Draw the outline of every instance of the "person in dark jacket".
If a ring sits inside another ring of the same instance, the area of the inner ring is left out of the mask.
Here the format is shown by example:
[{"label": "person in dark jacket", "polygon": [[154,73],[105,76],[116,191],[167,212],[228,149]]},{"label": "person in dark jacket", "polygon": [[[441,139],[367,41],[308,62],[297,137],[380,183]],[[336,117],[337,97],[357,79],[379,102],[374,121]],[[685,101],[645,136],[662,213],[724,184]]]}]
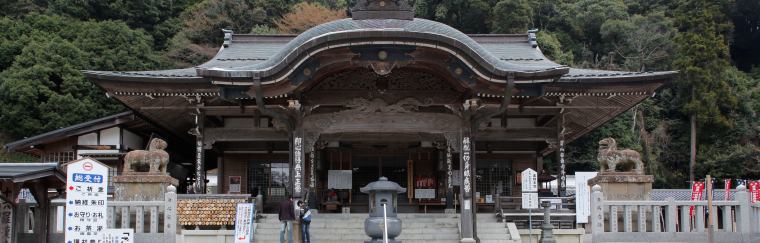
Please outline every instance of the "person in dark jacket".
[{"label": "person in dark jacket", "polygon": [[292,197],[290,195],[287,199],[282,201],[279,205],[279,219],[281,223],[280,236],[280,243],[285,243],[285,234],[287,231],[288,237],[288,243],[293,243],[293,232],[292,230],[293,222],[295,219],[295,210]]},{"label": "person in dark jacket", "polygon": [[302,209],[300,214],[301,224],[302,242],[305,243],[310,243],[310,235],[309,228],[311,221],[311,214],[310,209],[306,204],[306,203],[302,201],[298,201],[298,206]]}]

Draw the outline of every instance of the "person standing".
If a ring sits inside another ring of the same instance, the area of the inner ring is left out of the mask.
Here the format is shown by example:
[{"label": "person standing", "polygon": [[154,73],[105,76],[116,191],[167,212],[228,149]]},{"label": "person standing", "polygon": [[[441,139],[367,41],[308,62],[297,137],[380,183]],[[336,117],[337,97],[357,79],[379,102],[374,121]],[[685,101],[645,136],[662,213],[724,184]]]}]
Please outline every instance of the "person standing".
[{"label": "person standing", "polygon": [[309,228],[311,220],[312,220],[311,215],[310,209],[306,204],[305,202],[299,200],[298,204],[301,209],[301,213],[300,217],[301,221],[301,228],[303,243],[310,243],[310,235]]},{"label": "person standing", "polygon": [[292,228],[293,226],[293,222],[295,219],[295,214],[292,195],[287,198],[287,199],[282,201],[279,205],[279,219],[281,223],[280,232],[280,243],[285,243],[285,235],[287,231],[288,243],[293,243],[293,232]]}]

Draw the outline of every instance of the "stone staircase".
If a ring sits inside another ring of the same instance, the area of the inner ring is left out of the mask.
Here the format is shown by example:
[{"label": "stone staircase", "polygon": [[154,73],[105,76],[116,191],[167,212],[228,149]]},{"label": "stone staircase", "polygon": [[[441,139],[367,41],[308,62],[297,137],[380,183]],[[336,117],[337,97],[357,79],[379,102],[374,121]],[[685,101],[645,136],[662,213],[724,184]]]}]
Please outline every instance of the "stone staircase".
[{"label": "stone staircase", "polygon": [[512,239],[508,229],[506,223],[501,222],[497,222],[497,218],[492,214],[477,214],[477,233],[480,243],[518,243],[522,242],[518,239]]},{"label": "stone staircase", "polygon": [[[402,219],[402,234],[396,239],[401,240],[405,243],[452,243],[459,242],[458,215],[434,214],[399,214],[399,218]],[[353,214],[349,215],[335,214],[314,214],[310,229],[313,243],[326,243],[363,242],[370,239],[364,232],[364,224],[367,214]],[[263,218],[259,219],[254,240],[258,243],[272,243],[279,242],[279,222],[276,214],[263,214]]]}]

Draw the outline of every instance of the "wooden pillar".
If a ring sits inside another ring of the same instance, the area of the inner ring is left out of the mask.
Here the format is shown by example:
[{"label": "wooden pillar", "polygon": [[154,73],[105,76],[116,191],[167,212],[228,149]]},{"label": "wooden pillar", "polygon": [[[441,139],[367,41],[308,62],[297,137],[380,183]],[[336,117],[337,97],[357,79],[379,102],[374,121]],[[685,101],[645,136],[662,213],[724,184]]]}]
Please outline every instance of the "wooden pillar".
[{"label": "wooden pillar", "polygon": [[[12,225],[11,230],[11,242],[18,242],[18,238],[19,234],[23,232],[24,222],[24,218],[26,215],[25,207],[23,207],[18,203],[13,203],[13,209],[11,217],[12,220],[11,225]],[[17,197],[21,189],[20,185],[14,183],[11,187],[11,191],[9,199],[14,201]]]},{"label": "wooden pillar", "polygon": [[542,154],[538,153],[536,155],[536,171],[540,174],[542,172],[543,168],[544,159]]},{"label": "wooden pillar", "polygon": [[196,162],[195,167],[196,181],[194,186],[194,190],[196,194],[205,194],[206,190],[205,181],[206,178],[205,173],[205,153],[203,141],[203,134],[205,118],[205,112],[201,109],[197,109],[195,116],[195,123],[196,127],[193,132],[196,137]]},{"label": "wooden pillar", "polygon": [[304,170],[305,150],[304,146],[305,142],[303,129],[297,128],[291,134],[290,139],[290,166],[291,170],[290,177],[291,178],[290,182],[292,191],[292,195],[295,201],[299,200],[303,197],[304,191]]},{"label": "wooden pillar", "polygon": [[452,142],[447,140],[445,155],[446,177],[446,200],[447,198],[446,207],[448,209],[453,209],[454,190],[453,181],[453,172],[452,149]]},{"label": "wooden pillar", "polygon": [[462,174],[462,181],[460,198],[461,206],[460,216],[461,224],[461,242],[475,242],[475,230],[474,219],[476,203],[473,199],[474,183],[473,171],[475,170],[474,165],[474,142],[472,138],[472,133],[469,124],[464,124],[459,136],[460,154],[460,170]]},{"label": "wooden pillar", "polygon": [[[220,154],[217,159],[217,190],[213,193],[221,194],[225,194],[228,193],[224,191],[225,174],[224,173],[224,161],[223,156],[220,152]],[[242,188],[242,184],[246,184],[243,182],[241,182],[241,193],[243,193]],[[251,188],[248,188],[248,193],[250,193]]]},{"label": "wooden pillar", "polygon": [[35,183],[34,186],[30,187],[30,191],[35,198],[38,207],[35,214],[35,219],[33,231],[37,241],[43,243],[48,241],[48,233],[49,213],[50,205],[48,196],[47,191],[47,186],[43,185],[45,183]]},{"label": "wooden pillar", "polygon": [[556,153],[557,157],[557,160],[559,164],[559,169],[558,176],[559,174],[558,183],[558,196],[562,197],[566,195],[566,174],[565,151],[564,126],[564,114],[558,114],[559,118],[557,121],[557,149]]}]

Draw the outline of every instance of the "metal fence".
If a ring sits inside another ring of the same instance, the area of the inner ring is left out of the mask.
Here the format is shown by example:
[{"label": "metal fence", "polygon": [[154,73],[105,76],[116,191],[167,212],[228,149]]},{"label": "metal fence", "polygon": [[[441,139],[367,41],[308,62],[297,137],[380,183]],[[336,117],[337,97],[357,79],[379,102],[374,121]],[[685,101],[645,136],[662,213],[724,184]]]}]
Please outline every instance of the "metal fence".
[{"label": "metal fence", "polygon": [[[604,199],[604,195],[599,186],[592,187],[591,206],[592,237],[594,242],[706,242],[708,235],[707,209],[708,205],[707,201],[677,201],[672,198],[662,201],[608,201]],[[760,242],[760,203],[750,203],[749,192],[741,185],[735,194],[734,201],[714,201],[712,222],[714,242]]]}]

